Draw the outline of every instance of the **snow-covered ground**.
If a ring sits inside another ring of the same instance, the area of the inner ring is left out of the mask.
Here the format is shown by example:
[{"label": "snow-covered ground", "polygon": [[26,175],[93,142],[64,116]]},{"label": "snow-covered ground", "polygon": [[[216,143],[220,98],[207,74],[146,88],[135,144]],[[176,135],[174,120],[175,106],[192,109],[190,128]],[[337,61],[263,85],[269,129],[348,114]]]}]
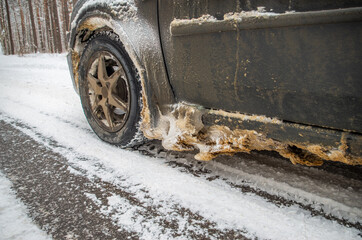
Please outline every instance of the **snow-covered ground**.
[{"label": "snow-covered ground", "polygon": [[46,233],[39,229],[39,227],[33,223],[31,219],[27,215],[27,210],[25,206],[16,198],[11,188],[11,183],[0,171],[0,239],[5,240],[11,239],[14,240],[21,240],[19,239],[28,240],[40,240],[51,239]]},{"label": "snow-covered ground", "polygon": [[[205,229],[186,220],[184,216],[175,213],[175,206],[188,209],[215,224],[215,228],[222,230],[231,229],[244,231],[247,238],[272,239],[361,239],[360,231],[353,227],[347,227],[334,220],[330,220],[320,215],[314,216],[307,210],[296,204],[281,206],[255,194],[245,193],[227,184],[222,179],[211,181],[203,177],[198,177],[170,166],[167,155],[163,158],[148,157],[134,151],[120,149],[100,141],[91,130],[83,114],[79,98],[73,89],[66,62],[65,55],[29,55],[22,57],[0,55],[0,119],[12,125],[15,120],[29,127],[14,126],[44,145],[66,157],[70,164],[75,167],[73,173],[84,174],[89,178],[96,176],[103,180],[128,189],[145,206],[158,206],[158,211],[179,224],[176,231],[181,235],[181,239],[188,238],[187,233],[188,228],[200,233],[207,238],[212,238]],[[333,175],[317,170],[310,170],[321,175],[320,179],[308,177],[310,173],[307,168],[295,166],[296,172],[253,163],[242,159],[232,159],[236,162],[233,168],[224,164],[222,160],[205,163],[204,167],[211,170],[217,175],[225,176],[235,183],[245,184],[273,195],[303,204],[312,204],[314,208],[321,209],[329,215],[357,224],[361,222],[362,211],[361,207],[362,191],[361,183],[337,175],[335,181]],[[94,194],[86,193],[87,197],[101,206],[100,214],[113,219],[116,223],[129,231],[137,232],[141,239],[173,239],[171,232],[162,230],[157,219],[145,218],[142,213],[144,209],[134,205],[129,201],[116,194],[108,197],[108,206],[102,206],[102,202]],[[54,141],[63,147],[53,146],[50,141]],[[322,181],[325,176],[329,177],[330,181]],[[82,173],[75,169],[84,169]],[[88,161],[78,161],[82,158]],[[193,161],[181,159],[178,161]],[[344,182],[349,186],[343,187]]]}]

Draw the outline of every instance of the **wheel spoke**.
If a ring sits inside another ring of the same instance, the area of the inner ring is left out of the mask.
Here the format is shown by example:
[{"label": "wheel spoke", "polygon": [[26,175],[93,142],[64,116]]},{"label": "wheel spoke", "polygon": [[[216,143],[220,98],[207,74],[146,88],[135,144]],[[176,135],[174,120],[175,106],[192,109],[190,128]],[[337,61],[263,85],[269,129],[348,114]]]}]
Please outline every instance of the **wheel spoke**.
[{"label": "wheel spoke", "polygon": [[97,80],[93,75],[89,73],[88,76],[88,81],[90,84],[96,95],[101,95],[101,87],[98,85]]},{"label": "wheel spoke", "polygon": [[110,76],[108,82],[109,80],[110,85],[110,89],[112,89],[113,90],[116,86],[117,81],[123,72],[123,70],[121,67]]},{"label": "wheel spoke", "polygon": [[103,112],[106,118],[108,124],[111,129],[114,127],[113,122],[111,117],[111,113],[109,107],[107,106],[106,105],[105,101],[103,101],[102,104],[100,104],[103,110]]},{"label": "wheel spoke", "polygon": [[96,112],[101,106],[102,110],[105,106],[106,108],[106,99],[104,98],[102,99],[97,101],[96,99],[96,103],[93,107],[92,109],[96,115],[97,112]]},{"label": "wheel spoke", "polygon": [[95,113],[95,116],[99,107],[99,100],[96,98],[93,105],[92,106],[92,111],[94,115]]},{"label": "wheel spoke", "polygon": [[100,81],[103,87],[104,85],[105,87],[105,79],[107,78],[107,74],[106,69],[105,60],[103,54],[99,56],[98,67],[98,78]]},{"label": "wheel spoke", "polygon": [[128,109],[128,104],[117,96],[116,96],[112,94],[111,94],[108,99],[109,104],[110,104],[115,107],[120,109],[126,113]]}]

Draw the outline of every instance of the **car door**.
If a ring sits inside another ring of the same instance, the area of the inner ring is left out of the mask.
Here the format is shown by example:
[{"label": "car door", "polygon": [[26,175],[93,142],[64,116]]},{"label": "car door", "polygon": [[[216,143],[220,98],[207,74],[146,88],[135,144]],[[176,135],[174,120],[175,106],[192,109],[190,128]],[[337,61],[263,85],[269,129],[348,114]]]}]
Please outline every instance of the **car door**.
[{"label": "car door", "polygon": [[361,1],[300,1],[278,0],[271,1],[199,0],[194,1],[184,0],[171,1],[159,0],[159,23],[162,46],[169,78],[177,100],[202,105],[203,107],[279,118],[285,121],[336,129],[345,129],[362,133],[362,70],[362,54],[360,46],[362,40]]}]

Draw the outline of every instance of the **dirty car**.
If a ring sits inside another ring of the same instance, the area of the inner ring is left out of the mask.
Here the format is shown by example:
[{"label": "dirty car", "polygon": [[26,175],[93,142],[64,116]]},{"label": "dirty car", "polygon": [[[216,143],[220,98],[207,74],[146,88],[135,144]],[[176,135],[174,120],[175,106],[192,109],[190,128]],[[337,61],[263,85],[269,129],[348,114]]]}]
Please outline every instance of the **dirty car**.
[{"label": "dirty car", "polygon": [[210,160],[221,154],[229,154],[259,150],[275,151],[295,163],[310,165],[320,165],[325,161],[337,161],[352,165],[362,165],[362,61],[362,1],[354,0],[332,1],[246,0],[176,0],[127,0],[79,0],[73,11],[69,36],[69,48],[68,61],[75,89],[79,93],[86,118],[94,131],[102,140],[127,148],[142,143],[145,138],[161,140],[166,149],[181,151],[199,150],[195,157],[199,160]]}]

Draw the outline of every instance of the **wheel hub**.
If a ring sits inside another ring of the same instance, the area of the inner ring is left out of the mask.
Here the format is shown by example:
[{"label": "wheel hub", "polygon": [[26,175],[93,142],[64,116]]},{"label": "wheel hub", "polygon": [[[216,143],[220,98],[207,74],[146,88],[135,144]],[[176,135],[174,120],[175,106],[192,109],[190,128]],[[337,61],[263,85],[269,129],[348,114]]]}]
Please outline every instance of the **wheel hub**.
[{"label": "wheel hub", "polygon": [[101,90],[102,94],[103,99],[104,98],[108,98],[108,93],[109,89],[108,91],[107,87],[102,87],[102,92]]},{"label": "wheel hub", "polygon": [[119,60],[110,52],[101,52],[97,58],[93,58],[88,68],[87,77],[89,89],[90,104],[94,118],[95,118],[100,126],[109,132],[115,132],[121,129],[126,122],[129,112],[129,100],[130,92],[125,72]]}]

